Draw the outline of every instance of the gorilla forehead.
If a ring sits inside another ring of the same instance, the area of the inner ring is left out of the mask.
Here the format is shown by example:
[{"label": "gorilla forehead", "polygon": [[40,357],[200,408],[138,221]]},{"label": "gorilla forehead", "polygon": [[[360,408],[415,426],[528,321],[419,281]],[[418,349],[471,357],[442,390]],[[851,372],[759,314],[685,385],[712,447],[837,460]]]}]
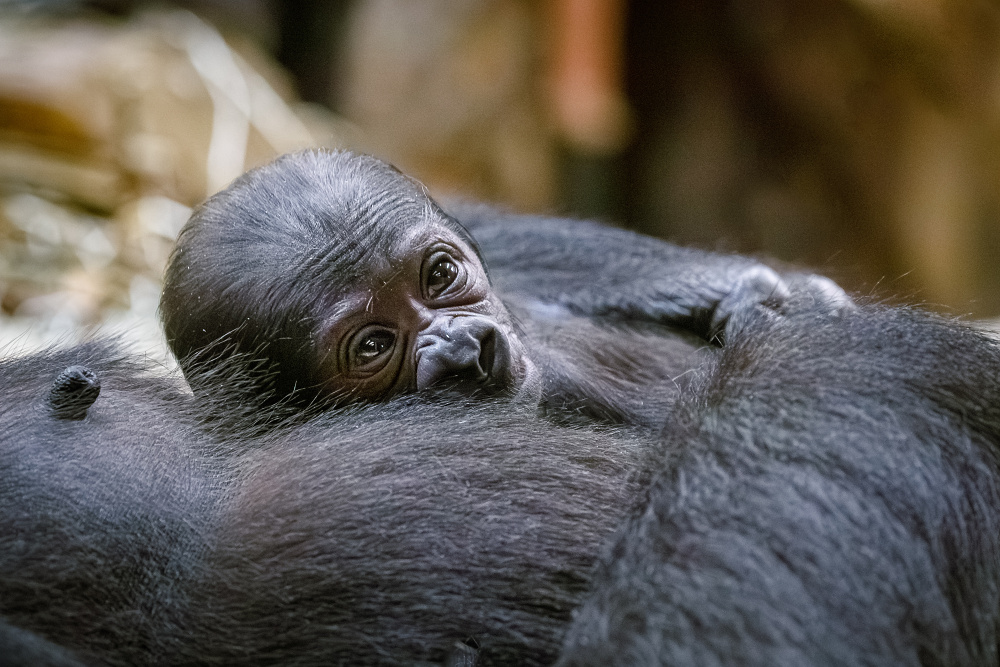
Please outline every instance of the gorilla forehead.
[{"label": "gorilla forehead", "polygon": [[304,278],[316,277],[308,274],[350,276],[397,251],[403,242],[432,220],[448,224],[444,215],[428,196],[421,185],[380,160],[347,152],[307,151],[286,156],[269,165],[252,171],[239,179],[215,201],[206,205],[206,214],[216,210],[232,219],[234,209],[239,211],[239,224],[216,225],[222,234],[231,234],[252,253],[259,247],[265,265],[277,260],[287,267],[298,267]]},{"label": "gorilla forehead", "polygon": [[[238,243],[256,245],[273,259],[282,259],[283,271],[296,266],[302,279],[318,279],[336,276],[349,281],[362,276],[394,255],[405,254],[418,233],[428,234],[436,224],[452,232],[467,245],[484,265],[479,246],[462,224],[443,211],[421,184],[379,159],[346,151],[308,150],[287,155],[238,179],[224,195],[242,200],[234,205],[250,215],[242,219],[242,229],[229,228],[241,237]],[[231,217],[234,201],[219,201],[219,208]],[[276,249],[285,249],[290,255],[274,254]],[[268,257],[260,257],[262,267],[268,264]]]}]

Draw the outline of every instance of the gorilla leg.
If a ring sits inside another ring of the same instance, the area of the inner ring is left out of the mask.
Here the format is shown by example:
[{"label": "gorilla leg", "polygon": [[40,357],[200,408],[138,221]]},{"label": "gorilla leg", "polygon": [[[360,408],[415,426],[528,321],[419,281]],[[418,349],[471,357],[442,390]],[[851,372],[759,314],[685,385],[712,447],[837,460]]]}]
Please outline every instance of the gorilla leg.
[{"label": "gorilla leg", "polygon": [[575,617],[560,664],[835,665],[975,665],[996,663],[1000,603],[1000,352],[993,341],[960,325],[915,311],[867,307],[834,320],[799,319],[750,321],[734,343],[720,351],[717,362],[686,387],[664,434],[662,472],[650,490],[644,511],[632,518],[604,559],[592,594]]}]

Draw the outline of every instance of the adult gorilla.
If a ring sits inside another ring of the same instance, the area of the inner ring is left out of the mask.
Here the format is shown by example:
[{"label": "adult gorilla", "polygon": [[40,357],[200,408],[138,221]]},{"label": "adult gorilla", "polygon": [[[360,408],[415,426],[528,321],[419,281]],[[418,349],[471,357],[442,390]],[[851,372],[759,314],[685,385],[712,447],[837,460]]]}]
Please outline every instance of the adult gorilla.
[{"label": "adult gorilla", "polygon": [[[506,403],[403,400],[251,432],[260,413],[250,404],[243,415],[214,413],[214,406],[192,399],[173,378],[158,377],[111,346],[98,343],[0,362],[0,385],[6,400],[0,423],[0,615],[0,643],[9,655],[57,644],[90,664],[371,664],[442,660],[460,642],[474,636],[495,663],[552,662],[573,607],[582,599],[597,552],[636,497],[635,471],[641,442],[629,432],[559,427]],[[86,375],[100,383],[100,394],[81,412],[65,412],[66,397],[85,393],[65,380]]]},{"label": "adult gorilla", "polygon": [[[974,665],[995,663],[1000,582],[1000,420],[997,381],[1000,357],[993,341],[960,325],[915,311],[863,306],[844,315],[749,318],[708,365],[689,375],[660,443],[626,431],[561,427],[488,401],[459,404],[408,397],[239,438],[232,421],[197,422],[203,409],[167,380],[147,376],[112,350],[94,346],[3,362],[0,373],[7,408],[0,417],[0,614],[10,626],[0,639],[16,648],[61,645],[89,663],[403,664],[444,660],[458,641],[476,640],[482,664],[545,664],[557,659],[572,608],[582,602],[565,640],[561,664],[815,664]],[[51,380],[81,362],[101,379],[101,393],[81,421],[52,410]],[[636,498],[633,465],[658,475],[593,575],[589,566]]]}]

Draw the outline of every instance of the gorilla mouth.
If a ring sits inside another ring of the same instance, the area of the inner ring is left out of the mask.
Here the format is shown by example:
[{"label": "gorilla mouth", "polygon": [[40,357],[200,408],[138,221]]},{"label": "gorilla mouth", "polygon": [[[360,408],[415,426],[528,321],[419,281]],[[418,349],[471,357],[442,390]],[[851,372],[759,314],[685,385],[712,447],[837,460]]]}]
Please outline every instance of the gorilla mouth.
[{"label": "gorilla mouth", "polygon": [[418,342],[415,362],[416,390],[421,391],[432,386],[470,395],[479,393],[494,394],[514,387],[519,382],[517,361],[507,335],[494,326],[473,328],[478,322],[463,322],[464,327],[454,327],[451,331],[426,335]]},{"label": "gorilla mouth", "polygon": [[493,378],[493,371],[496,358],[496,331],[491,331],[484,336],[480,343],[481,349],[477,364],[484,374],[484,383],[489,383]]}]

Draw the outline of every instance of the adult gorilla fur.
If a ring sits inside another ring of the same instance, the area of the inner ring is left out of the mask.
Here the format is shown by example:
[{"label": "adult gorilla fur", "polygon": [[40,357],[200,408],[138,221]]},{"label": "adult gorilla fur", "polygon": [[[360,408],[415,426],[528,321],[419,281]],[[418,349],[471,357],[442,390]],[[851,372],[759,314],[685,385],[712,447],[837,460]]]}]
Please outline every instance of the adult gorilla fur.
[{"label": "adult gorilla fur", "polygon": [[[83,662],[115,664],[407,664],[445,661],[456,641],[477,641],[480,664],[975,665],[996,664],[1000,590],[1000,400],[1000,355],[993,341],[967,327],[917,311],[864,306],[838,316],[761,314],[746,320],[697,372],[688,374],[659,439],[633,431],[560,426],[495,404],[408,399],[309,419],[249,436],[165,379],[150,376],[112,348],[92,345],[2,363],[0,375],[7,406],[0,419],[0,641],[72,651]],[[83,420],[60,419],[44,406],[52,379],[73,364],[83,364],[101,378],[102,392]],[[635,468],[654,478],[641,495]],[[620,525],[596,571],[590,567]]]},{"label": "adult gorilla fur", "polygon": [[996,665],[1000,596],[1000,394],[997,381],[1000,363],[997,346],[981,334],[918,311],[868,307],[829,322],[759,320],[721,352],[687,388],[663,436],[661,474],[649,491],[642,511],[627,523],[596,573],[594,591],[575,617],[560,664],[812,665]]},{"label": "adult gorilla fur", "polygon": [[[236,431],[235,419],[184,393],[173,379],[157,377],[109,345],[91,344],[0,363],[5,406],[0,419],[0,616],[12,627],[0,637],[7,652],[47,640],[73,652],[82,662],[102,664],[400,664],[443,660],[456,643],[474,637],[488,654],[487,664],[539,664],[553,661],[573,607],[582,599],[597,552],[636,497],[635,469],[640,441],[628,433],[554,426],[504,404],[400,401],[271,428],[253,438],[251,424]],[[49,406],[50,384],[72,365],[84,366],[101,380],[102,392],[82,420],[60,418]]]},{"label": "adult gorilla fur", "polygon": [[[163,652],[171,630],[181,621],[182,605],[178,585],[190,579],[221,501],[220,476],[213,461],[206,458],[211,440],[192,415],[180,383],[148,376],[140,363],[102,344],[88,345],[0,362],[0,385],[3,397],[0,425],[0,618],[100,662],[140,664]],[[51,409],[51,386],[65,368],[84,364],[102,378],[103,390],[84,420],[62,419]]]}]

